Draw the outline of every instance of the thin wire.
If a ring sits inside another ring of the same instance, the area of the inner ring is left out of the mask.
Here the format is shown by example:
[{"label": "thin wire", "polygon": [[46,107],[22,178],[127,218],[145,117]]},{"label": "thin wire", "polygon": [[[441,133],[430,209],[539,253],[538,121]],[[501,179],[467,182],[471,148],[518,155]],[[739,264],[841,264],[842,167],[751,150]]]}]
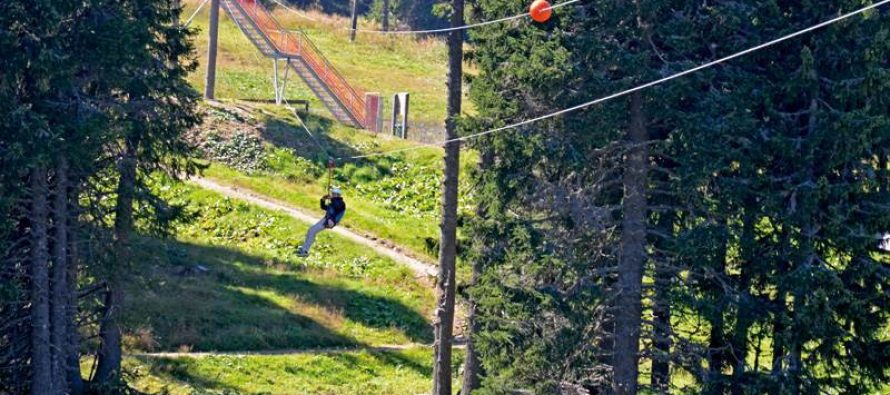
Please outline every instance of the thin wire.
[{"label": "thin wire", "polygon": [[209,0],[203,0],[201,4],[199,6],[187,20],[184,25],[182,25],[181,29],[186,29],[191,23],[204,6],[206,5]]},{"label": "thin wire", "polygon": [[331,157],[328,151],[317,139],[314,135],[308,128],[302,119],[298,114],[295,108],[291,106],[282,92],[282,98],[285,104],[285,107],[293,112],[294,116],[299,122],[304,131],[308,134],[317,147],[321,149],[329,159]]},{"label": "thin wire", "polygon": [[[464,141],[529,124],[558,116],[620,97],[705,69],[774,45],[827,26],[890,3],[890,0],[883,0],[876,3],[787,35],[710,62],[705,63],[696,67],[616,93],[538,117],[518,122],[497,128],[457,138],[445,140],[438,146],[443,146],[453,142]],[[393,153],[425,148],[424,146],[416,146],[407,148],[355,156],[340,159],[356,159],[386,155]]]},{"label": "thin wire", "polygon": [[[444,33],[459,30],[464,30],[502,22],[529,17],[527,12],[512,16],[494,20],[487,21],[471,24],[454,27],[424,30],[398,30],[390,31],[366,29],[361,29],[343,28],[350,31],[354,30],[358,32],[368,33],[387,34],[427,34]],[[580,0],[571,0],[561,3],[555,4],[542,10],[551,10],[582,1]]]},{"label": "thin wire", "polygon": [[275,3],[276,3],[292,13],[293,13],[302,18],[312,21],[318,21],[318,20],[314,18],[309,16],[303,12],[298,11],[290,6],[289,6],[278,0],[271,0]]}]

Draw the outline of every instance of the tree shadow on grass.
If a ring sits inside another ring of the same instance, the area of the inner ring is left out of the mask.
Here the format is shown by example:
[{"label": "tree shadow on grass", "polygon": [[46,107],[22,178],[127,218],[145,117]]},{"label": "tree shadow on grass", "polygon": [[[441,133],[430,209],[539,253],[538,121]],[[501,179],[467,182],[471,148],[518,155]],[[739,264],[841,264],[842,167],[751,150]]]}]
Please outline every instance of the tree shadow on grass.
[{"label": "tree shadow on grass", "polygon": [[[300,126],[278,118],[271,118],[267,119],[261,133],[262,138],[276,146],[291,149],[295,155],[310,161],[322,167],[326,166],[329,157],[338,158],[344,158],[361,155],[366,153],[329,136],[328,132],[334,125],[335,121],[317,115],[301,113],[300,115],[312,135],[311,136]],[[354,165],[360,167],[373,167],[380,175],[388,175],[392,167],[391,163],[394,159],[386,157],[373,158],[375,159],[361,158],[349,161]]]},{"label": "tree shadow on grass", "polygon": [[144,356],[137,356],[133,358],[138,360],[141,364],[148,367],[148,373],[159,378],[168,384],[173,384],[186,385],[191,388],[202,390],[222,391],[224,393],[239,393],[240,389],[234,386],[228,385],[219,380],[219,374],[215,377],[211,377],[204,375],[200,375],[190,371],[190,367],[196,362],[193,358],[159,358]]},{"label": "tree shadow on grass", "polygon": [[242,271],[238,278],[244,286],[257,289],[272,290],[277,293],[298,296],[302,301],[339,311],[348,319],[366,326],[381,329],[395,328],[401,331],[414,342],[427,343],[432,342],[432,332],[426,319],[415,311],[393,298],[370,295],[363,292],[318,284],[286,274],[259,274],[255,271]]},{"label": "tree shadow on grass", "polygon": [[[399,330],[413,341],[427,343],[433,339],[430,326],[424,317],[395,299],[313,282],[300,275],[293,266],[227,248],[189,244],[170,240],[163,242],[153,240],[144,250],[146,257],[140,267],[135,268],[126,303],[125,320],[137,339],[144,338],[135,348],[172,351],[187,349],[194,351],[250,351],[336,347],[362,347],[361,341],[335,332],[323,323],[289,310],[286,306],[296,299],[328,312],[335,312],[345,318],[371,328]],[[198,265],[206,268],[206,272],[183,274],[182,267],[194,267]]]}]

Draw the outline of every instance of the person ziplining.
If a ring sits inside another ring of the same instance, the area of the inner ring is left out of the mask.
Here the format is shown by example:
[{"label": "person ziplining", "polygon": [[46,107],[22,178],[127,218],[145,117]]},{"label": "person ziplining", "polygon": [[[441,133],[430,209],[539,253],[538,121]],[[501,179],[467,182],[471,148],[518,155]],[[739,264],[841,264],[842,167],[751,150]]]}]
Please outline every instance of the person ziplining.
[{"label": "person ziplining", "polygon": [[328,176],[327,189],[329,193],[323,196],[320,200],[320,208],[326,212],[323,218],[322,218],[308,230],[304,242],[297,250],[297,255],[301,257],[307,257],[318,233],[326,229],[333,229],[341,221],[345,214],[346,210],[346,205],[340,188],[335,186],[331,187],[335,162],[331,157],[328,162]]},{"label": "person ziplining", "polygon": [[320,200],[320,208],[325,211],[325,215],[307,231],[307,234],[303,244],[297,249],[297,255],[301,257],[307,257],[318,233],[326,229],[332,229],[341,221],[346,211],[346,204],[341,194],[341,190],[337,187],[333,187],[327,195],[323,196]]}]

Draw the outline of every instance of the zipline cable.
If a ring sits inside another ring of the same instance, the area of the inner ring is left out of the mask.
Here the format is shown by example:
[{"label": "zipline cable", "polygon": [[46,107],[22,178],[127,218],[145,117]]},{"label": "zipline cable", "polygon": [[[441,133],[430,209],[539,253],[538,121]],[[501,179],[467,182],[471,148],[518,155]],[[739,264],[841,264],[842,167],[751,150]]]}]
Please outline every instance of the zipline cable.
[{"label": "zipline cable", "polygon": [[298,114],[296,109],[290,105],[286,98],[282,93],[282,98],[285,104],[285,107],[293,112],[295,117],[299,122],[302,128],[309,136],[314,143],[329,159],[333,159],[330,154],[328,150],[324,147],[314,135],[308,128],[306,124]]},{"label": "zipline cable", "polygon": [[191,23],[204,6],[208,3],[209,0],[203,0],[201,4],[198,7],[182,26],[180,29],[187,29]]},{"label": "zipline cable", "polygon": [[[844,20],[890,3],[890,0],[883,0],[873,4],[795,32],[727,56],[638,86],[548,114],[489,130],[457,138],[445,140],[436,146],[443,146],[449,143],[463,141],[537,122],[581,109],[620,97],[691,74],[696,72],[760,50]],[[367,158],[420,149],[429,147],[427,146],[415,146],[406,148],[354,156],[338,158],[343,160]]]},{"label": "zipline cable", "polygon": [[321,144],[310,130],[302,119],[298,114],[295,108],[290,105],[286,98],[282,94],[282,98],[285,104],[285,107],[293,112],[295,117],[299,122],[304,131],[305,131],[316,145],[327,157],[327,167],[328,173],[326,191],[330,192],[331,190],[333,174],[335,166],[335,158],[331,156],[329,151]]},{"label": "zipline cable", "polygon": [[[458,30],[465,30],[497,23],[529,17],[529,15],[526,11],[525,13],[494,20],[485,21],[461,26],[437,29],[421,30],[396,30],[390,31],[366,29],[360,29],[344,28],[345,30],[354,31],[365,33],[388,34],[402,34],[407,35],[418,34],[428,34],[445,33]],[[571,0],[561,3],[555,4],[543,9],[542,11],[551,10],[580,2],[581,0]]]}]

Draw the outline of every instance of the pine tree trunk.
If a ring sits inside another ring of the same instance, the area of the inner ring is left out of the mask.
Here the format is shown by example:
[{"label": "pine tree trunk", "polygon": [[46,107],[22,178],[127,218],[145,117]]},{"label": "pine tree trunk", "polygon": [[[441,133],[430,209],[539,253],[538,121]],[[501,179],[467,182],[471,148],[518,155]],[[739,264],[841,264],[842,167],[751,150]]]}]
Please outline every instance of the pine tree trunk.
[{"label": "pine tree trunk", "polygon": [[[708,374],[703,394],[719,395],[724,393],[722,382],[722,373],[725,366],[724,351],[725,342],[724,333],[724,320],[721,313],[717,312],[718,316],[710,320],[710,328],[708,340]],[[707,292],[721,292],[712,288]],[[716,310],[722,311],[724,309],[720,308]]]},{"label": "pine tree trunk", "polygon": [[[179,12],[176,12],[173,19],[173,23],[172,23],[174,27],[180,27],[182,24],[180,20],[180,16],[181,16]],[[175,10],[181,10],[181,1],[179,0],[172,0],[171,3],[171,7]]]},{"label": "pine tree trunk", "polygon": [[[77,286],[78,274],[78,266],[80,262],[76,205],[72,203],[72,210],[69,221],[69,259],[67,279],[68,291],[67,299],[69,307],[66,311],[68,342],[67,350],[68,368],[67,374],[71,395],[82,395],[85,390],[80,368],[80,337],[76,320],[78,308]],[[69,194],[72,202],[76,202],[76,188]]]},{"label": "pine tree trunk", "polygon": [[636,394],[638,390],[639,356],[639,347],[642,307],[642,281],[645,258],[647,201],[646,190],[648,171],[648,155],[646,121],[641,93],[633,93],[630,98],[630,123],[627,140],[630,147],[626,156],[626,163],[623,179],[624,190],[622,232],[618,273],[618,292],[615,309],[615,330],[613,363],[613,390],[616,395]]},{"label": "pine tree trunk", "polygon": [[[433,395],[452,395],[451,376],[452,335],[454,319],[455,292],[456,240],[458,186],[460,144],[456,141],[445,144],[444,173],[442,204],[442,216],[440,226],[439,273],[436,286],[438,297],[434,329],[435,341],[434,346]],[[457,138],[456,119],[460,114],[462,88],[463,32],[454,30],[448,36],[449,60],[447,91],[446,139]],[[464,0],[453,0],[452,26],[463,26]]]},{"label": "pine tree trunk", "polygon": [[[466,354],[462,381],[462,385],[460,393],[463,395],[469,395],[480,386],[481,382],[482,368],[475,346],[475,337],[478,332],[478,325],[476,321],[476,313],[477,305],[475,300],[471,297],[468,298],[467,336]],[[484,252],[472,261],[472,275],[470,287],[476,286],[481,275],[482,267],[481,257],[488,255]],[[480,172],[485,172],[489,167],[492,160],[491,151],[482,154],[482,156],[479,167]],[[476,211],[476,218],[482,218],[486,213],[482,204],[478,204]],[[481,246],[481,248],[486,248],[486,246]]]},{"label": "pine tree trunk", "polygon": [[[100,333],[101,343],[98,366],[96,372],[96,380],[100,383],[109,383],[120,378],[121,360],[121,334],[120,321],[122,297],[119,270],[112,270],[108,280],[108,293],[106,297],[105,316],[101,324]],[[114,228],[115,247],[117,260],[116,264],[124,267],[128,265],[130,258],[130,240],[133,224],[133,206],[136,178],[136,159],[134,144],[127,141],[124,155],[119,164],[119,181],[117,189],[117,201]]]},{"label": "pine tree trunk", "polygon": [[[733,365],[733,378],[730,384],[730,394],[735,395],[743,395],[745,391],[745,375],[749,345],[748,336],[750,328],[753,323],[753,297],[750,291],[751,277],[749,265],[753,263],[755,244],[754,214],[747,213],[743,218],[742,231],[740,246],[740,253],[742,260],[740,267],[739,282],[738,288],[741,296],[737,310],[737,315],[730,340],[730,354],[735,358]],[[753,210],[756,203],[752,200],[746,203],[746,210]]]},{"label": "pine tree trunk", "polygon": [[[672,343],[671,309],[670,290],[672,279],[672,270],[667,266],[666,257],[661,254],[657,254],[655,261],[654,295],[652,308],[654,321],[653,338],[653,352],[651,384],[654,390],[660,393],[667,393],[670,382],[670,355]],[[658,225],[659,233],[667,235],[672,233],[674,212],[665,212],[659,219]],[[654,244],[660,248],[664,248],[666,243],[660,239]]]},{"label": "pine tree trunk", "polygon": [[[815,192],[816,182],[814,173],[815,159],[812,146],[815,135],[817,133],[819,105],[818,101],[819,89],[815,70],[810,74],[813,76],[810,103],[808,111],[808,119],[807,132],[803,146],[807,148],[803,155],[804,172],[806,176],[804,186],[800,188],[801,194],[801,200],[800,209],[802,218],[801,231],[800,255],[802,259],[800,266],[804,267],[803,273],[808,273],[814,265],[815,259],[815,236],[818,231],[813,220],[817,207]],[[803,368],[802,353],[802,337],[794,336],[791,340],[790,349],[789,374],[791,381],[791,395],[797,395],[801,393]],[[804,309],[804,304],[806,299],[804,286],[796,285],[793,294],[793,328],[806,324],[801,322],[800,311]],[[797,333],[804,332],[803,328],[792,332]]]},{"label": "pine tree trunk", "polygon": [[53,207],[53,222],[54,228],[52,278],[51,288],[52,302],[52,319],[51,338],[52,342],[53,384],[57,393],[67,393],[69,387],[67,381],[68,362],[67,355],[68,338],[67,329],[69,328],[67,311],[69,307],[67,278],[68,274],[68,187],[67,164],[64,156],[60,155],[55,174],[55,193]]},{"label": "pine tree trunk", "polygon": [[210,21],[208,33],[209,37],[208,54],[205,84],[204,99],[215,99],[216,64],[218,47],[218,36],[219,16],[220,0],[210,0]]},{"label": "pine tree trunk", "polygon": [[[467,327],[468,332],[467,337],[467,342],[465,350],[466,355],[465,359],[461,390],[459,394],[466,395],[472,394],[474,390],[478,389],[481,383],[481,364],[475,348],[475,341],[474,337],[478,331],[476,320],[476,302],[470,299],[468,308]],[[479,264],[474,262],[473,283],[477,277],[476,268]]]},{"label": "pine tree trunk", "polygon": [[389,26],[390,0],[382,0],[382,31],[389,31]]},{"label": "pine tree trunk", "polygon": [[36,395],[48,395],[53,394],[51,342],[50,326],[49,285],[49,256],[47,234],[47,187],[46,183],[47,173],[44,167],[35,167],[31,172],[31,212],[29,218],[31,233],[31,316],[32,331],[31,338],[32,344],[31,367],[32,371],[31,384],[31,394]]}]

